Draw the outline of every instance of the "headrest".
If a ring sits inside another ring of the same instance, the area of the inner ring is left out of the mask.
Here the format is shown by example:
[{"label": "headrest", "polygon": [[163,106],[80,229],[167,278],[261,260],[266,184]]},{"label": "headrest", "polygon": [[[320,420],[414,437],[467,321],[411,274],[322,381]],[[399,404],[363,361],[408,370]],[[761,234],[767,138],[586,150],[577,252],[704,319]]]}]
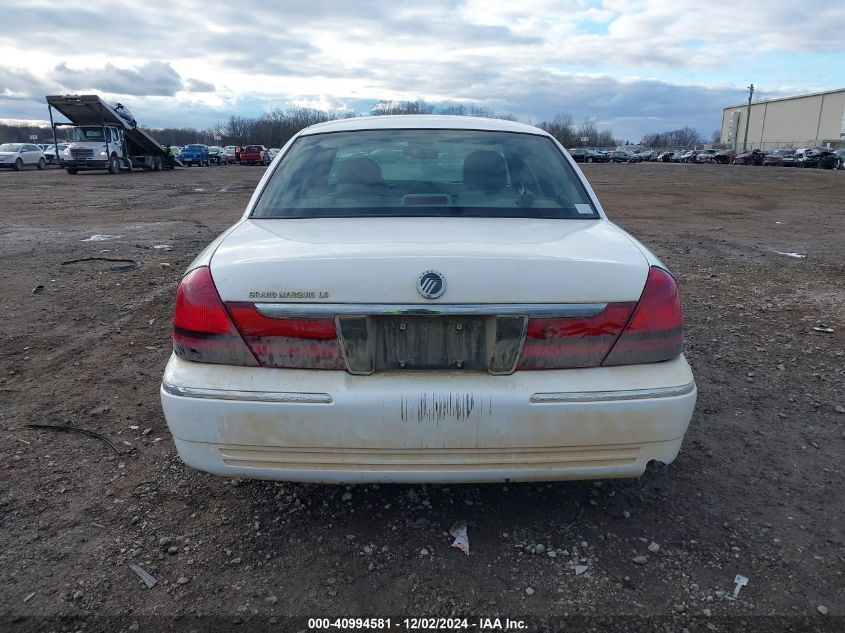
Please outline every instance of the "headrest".
[{"label": "headrest", "polygon": [[377,162],[372,159],[364,157],[357,157],[344,160],[340,165],[338,171],[338,182],[347,184],[375,185],[384,183],[380,166]]},{"label": "headrest", "polygon": [[480,150],[469,153],[464,160],[463,167],[463,180],[465,190],[497,191],[507,187],[507,166],[503,156],[498,152],[486,150]]}]

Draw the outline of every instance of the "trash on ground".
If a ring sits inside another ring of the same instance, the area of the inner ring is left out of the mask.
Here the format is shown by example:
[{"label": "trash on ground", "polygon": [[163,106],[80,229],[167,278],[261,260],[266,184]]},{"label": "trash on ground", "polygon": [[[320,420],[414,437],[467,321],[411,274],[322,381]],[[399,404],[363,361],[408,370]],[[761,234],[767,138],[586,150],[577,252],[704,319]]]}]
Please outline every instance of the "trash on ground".
[{"label": "trash on ground", "polygon": [[814,326],[813,329],[814,331],[828,333],[833,333],[834,329],[824,324],[820,324],[819,326]]},{"label": "trash on ground", "polygon": [[455,539],[451,546],[459,549],[467,555],[469,555],[469,543],[467,531],[467,525],[465,521],[459,521],[453,525],[449,532]]},{"label": "trash on ground", "polygon": [[144,583],[148,588],[152,588],[156,585],[157,581],[156,579],[140,566],[134,563],[129,563],[129,567]]},{"label": "trash on ground", "polygon": [[790,257],[797,258],[807,258],[806,254],[802,254],[795,252],[786,252],[774,251],[775,253]]},{"label": "trash on ground", "polygon": [[87,238],[80,241],[87,242],[91,242],[106,241],[118,239],[122,236],[117,235],[101,234],[95,234],[88,238]]},{"label": "trash on ground", "polygon": [[583,565],[576,565],[574,569],[576,577],[582,574],[587,571],[588,567],[589,566]]},{"label": "trash on ground", "polygon": [[169,251],[173,248],[171,245],[165,244],[158,244],[160,245],[155,245],[154,244],[153,249],[160,250],[165,250]]},{"label": "trash on ground", "polygon": [[36,592],[30,592],[25,598],[24,596],[23,602],[25,603],[32,599],[36,594]]},{"label": "trash on ground", "polygon": [[33,289],[31,294],[36,295],[34,294],[39,294],[43,291],[44,287],[45,286],[38,284],[40,285],[35,286]]},{"label": "trash on ground", "polygon": [[118,455],[122,454],[121,450],[110,440],[106,437],[96,432],[83,428],[66,425],[29,424],[23,426],[23,428],[58,431],[63,432],[73,432],[93,437],[102,441],[112,448]]},{"label": "trash on ground", "polygon": [[742,587],[747,585],[749,581],[747,577],[738,574],[735,578],[734,582],[736,586],[735,587],[733,595],[734,598],[737,598],[740,591]]}]

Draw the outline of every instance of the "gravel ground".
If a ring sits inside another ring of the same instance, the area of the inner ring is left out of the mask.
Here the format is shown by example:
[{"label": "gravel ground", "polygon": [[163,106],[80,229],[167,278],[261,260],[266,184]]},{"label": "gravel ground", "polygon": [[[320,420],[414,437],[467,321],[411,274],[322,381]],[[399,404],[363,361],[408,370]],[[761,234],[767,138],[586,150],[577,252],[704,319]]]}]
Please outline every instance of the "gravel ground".
[{"label": "gravel ground", "polygon": [[[158,383],[169,352],[171,303],[180,273],[206,243],[239,217],[263,169],[237,166],[181,169],[175,172],[69,176],[59,170],[0,173],[0,617],[12,630],[199,630],[241,622],[241,629],[294,626],[285,616],[474,616],[530,618],[534,629],[553,616],[587,616],[595,630],[781,630],[845,630],[843,455],[845,451],[845,285],[845,176],[844,172],[731,166],[642,164],[584,166],[609,215],[663,258],[680,280],[687,320],[687,353],[699,386],[698,406],[677,462],[640,480],[443,486],[327,486],[222,479],[188,469],[177,458],[158,403]],[[120,452],[91,436],[21,428],[30,423],[72,425],[103,434]],[[467,522],[471,555],[451,547],[450,526]],[[148,589],[128,565],[137,564],[157,580]],[[732,598],[736,574],[749,578],[736,600]]]}]

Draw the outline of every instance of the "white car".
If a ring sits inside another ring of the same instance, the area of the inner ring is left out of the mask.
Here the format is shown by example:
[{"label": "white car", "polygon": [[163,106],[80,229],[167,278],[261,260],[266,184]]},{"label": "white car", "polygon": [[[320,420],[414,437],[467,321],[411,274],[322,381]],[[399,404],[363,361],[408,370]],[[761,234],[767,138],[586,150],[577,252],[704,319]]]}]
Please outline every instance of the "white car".
[{"label": "white car", "polygon": [[608,220],[589,184],[562,146],[545,131],[516,122],[444,116],[383,116],[335,121],[309,127],[293,137],[261,180],[242,218],[199,254],[178,285],[174,319],[174,351],[164,372],[160,399],[179,454],[188,465],[220,475],[313,482],[466,482],[636,477],[652,462],[670,463],[677,456],[695,404],[697,387],[683,353],[682,313],[677,284],[664,265],[639,242]]},{"label": "white car", "polygon": [[700,163],[713,163],[716,152],[716,150],[710,149],[706,149],[698,152],[695,158],[695,162]]},{"label": "white car", "polygon": [[0,167],[10,167],[17,171],[19,171],[28,165],[35,166],[40,170],[45,168],[47,164],[44,155],[43,150],[38,146],[34,144],[24,143],[4,143],[0,145]]}]

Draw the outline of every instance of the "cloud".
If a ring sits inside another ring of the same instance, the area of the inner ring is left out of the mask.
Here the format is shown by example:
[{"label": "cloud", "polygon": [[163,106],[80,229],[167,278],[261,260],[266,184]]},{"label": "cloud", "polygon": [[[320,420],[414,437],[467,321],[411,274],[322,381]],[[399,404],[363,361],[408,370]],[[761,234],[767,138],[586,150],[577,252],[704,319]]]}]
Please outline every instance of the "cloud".
[{"label": "cloud", "polygon": [[326,111],[346,111],[350,109],[344,101],[334,96],[325,94],[323,95],[306,97],[290,101],[294,106],[314,109]]},{"label": "cloud", "polygon": [[42,97],[50,91],[50,85],[35,77],[32,73],[27,70],[0,66],[0,97],[11,99],[26,99],[36,97]]},{"label": "cloud", "polygon": [[110,63],[101,68],[72,69],[64,62],[58,64],[48,76],[53,81],[72,91],[83,91],[92,90],[115,94],[142,96],[172,96],[182,89],[182,81],[178,72],[167,62],[155,60],[147,62],[136,68],[120,68]]},{"label": "cloud", "polygon": [[[381,0],[284,0],[272,3],[208,3],[203,0],[151,0],[121,5],[117,11],[89,0],[65,0],[59,10],[44,0],[6,0],[3,7],[4,27],[0,37],[0,112],[20,112],[23,119],[42,116],[44,93],[91,91],[121,96],[146,124],[204,127],[235,114],[254,115],[265,109],[301,106],[365,111],[377,100],[422,98],[435,103],[476,105],[534,120],[550,119],[556,112],[570,112],[577,120],[589,115],[618,135],[634,140],[643,133],[691,124],[705,134],[720,124],[722,106],[743,101],[743,87],[752,80],[766,98],[809,91],[830,88],[845,66],[840,37],[845,28],[845,10],[836,2],[814,4],[745,0],[726,7],[719,3],[680,3],[676,0],[533,0],[528,4],[504,0],[428,0],[424,3],[388,3]],[[67,44],[79,41],[96,41],[95,54]],[[26,54],[26,70],[3,65]]]},{"label": "cloud", "polygon": [[214,84],[190,77],[185,83],[184,89],[189,92],[199,93],[202,92],[214,92],[215,88]]}]

